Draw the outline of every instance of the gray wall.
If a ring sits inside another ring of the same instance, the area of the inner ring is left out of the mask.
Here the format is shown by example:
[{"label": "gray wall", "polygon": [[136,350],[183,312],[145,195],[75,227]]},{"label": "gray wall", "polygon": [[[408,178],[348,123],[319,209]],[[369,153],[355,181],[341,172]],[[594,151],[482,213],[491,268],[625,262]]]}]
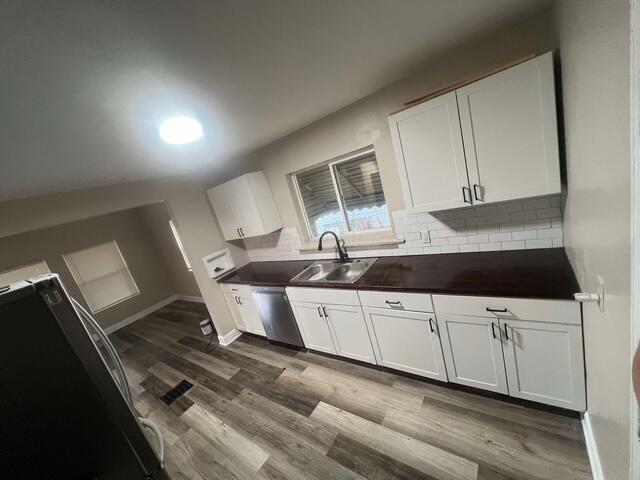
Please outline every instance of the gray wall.
[{"label": "gray wall", "polygon": [[95,317],[102,327],[108,327],[157,303],[176,293],[168,270],[149,229],[141,220],[140,213],[137,209],[113,213],[89,219],[11,236],[0,238],[0,272],[19,266],[45,260],[52,272],[59,274],[69,293],[86,307],[87,305],[61,255],[92,247],[115,239],[138,287],[140,294],[96,314]]},{"label": "gray wall", "polygon": [[285,227],[298,227],[297,207],[287,181],[288,174],[372,144],[375,148],[385,195],[390,211],[405,209],[387,118],[389,114],[402,108],[403,103],[490,68],[504,64],[532,53],[542,53],[555,49],[557,45],[550,11],[544,11],[520,23],[474,38],[462,38],[457,46],[429,59],[412,75],[383,89],[276,142],[255,152],[251,156],[257,167],[264,170],[270,182]]},{"label": "gray wall", "polygon": [[188,296],[202,297],[192,272],[188,270],[175,240],[169,224],[170,217],[163,202],[142,207],[137,210],[142,220],[150,231],[151,237],[155,243],[162,257],[169,274],[175,293]]},{"label": "gray wall", "polygon": [[606,283],[606,301],[604,314],[593,304],[585,304],[583,308],[588,397],[588,408],[605,477],[610,480],[628,478],[629,469],[630,331],[630,255],[631,221],[630,178],[631,174],[629,92],[630,32],[630,5],[626,0],[563,0],[557,4],[556,19],[559,34],[568,181],[564,221],[565,244],[583,291],[597,291],[597,275],[601,275]]},{"label": "gray wall", "polygon": [[249,262],[245,251],[235,245],[227,244],[224,240],[199,177],[184,176],[127,183],[8,201],[0,203],[0,237],[39,229],[45,227],[154,203],[165,202],[170,215],[174,219],[182,237],[187,254],[194,269],[194,274],[200,291],[219,334],[224,335],[230,333],[235,327],[222,293],[217,283],[208,276],[201,257],[228,246],[237,267]]}]

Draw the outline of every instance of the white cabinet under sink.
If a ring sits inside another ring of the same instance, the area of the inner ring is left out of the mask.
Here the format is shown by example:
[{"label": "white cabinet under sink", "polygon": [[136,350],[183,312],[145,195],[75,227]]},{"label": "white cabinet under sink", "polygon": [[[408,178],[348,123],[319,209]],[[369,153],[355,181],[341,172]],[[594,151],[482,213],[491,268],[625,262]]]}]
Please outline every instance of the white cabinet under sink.
[{"label": "white cabinet under sink", "polygon": [[356,291],[343,290],[296,288],[287,288],[287,293],[305,345],[309,349],[335,354],[368,363],[376,363],[373,347]]},{"label": "white cabinet under sink", "polygon": [[465,206],[559,193],[561,188],[555,92],[552,53],[547,53],[390,116],[389,124],[406,207],[414,212],[443,210]]},{"label": "white cabinet under sink", "polygon": [[209,189],[207,193],[221,229],[226,240],[232,240],[268,234],[282,227],[282,223],[267,179],[263,172],[253,172],[241,176],[223,184]]}]

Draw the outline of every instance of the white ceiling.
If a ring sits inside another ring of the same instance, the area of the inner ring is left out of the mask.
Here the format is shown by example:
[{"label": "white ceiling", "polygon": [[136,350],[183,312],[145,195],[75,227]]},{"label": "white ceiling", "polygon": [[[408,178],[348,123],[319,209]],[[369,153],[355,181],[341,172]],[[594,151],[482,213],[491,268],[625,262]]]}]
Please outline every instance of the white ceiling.
[{"label": "white ceiling", "polygon": [[[0,11],[0,200],[207,169],[224,168],[224,162],[268,143],[369,94],[409,74],[421,60],[462,38],[546,6],[543,0],[89,0],[2,1]],[[206,139],[195,145],[178,147],[162,144],[156,132],[159,121],[175,114],[193,114],[204,123]]]}]

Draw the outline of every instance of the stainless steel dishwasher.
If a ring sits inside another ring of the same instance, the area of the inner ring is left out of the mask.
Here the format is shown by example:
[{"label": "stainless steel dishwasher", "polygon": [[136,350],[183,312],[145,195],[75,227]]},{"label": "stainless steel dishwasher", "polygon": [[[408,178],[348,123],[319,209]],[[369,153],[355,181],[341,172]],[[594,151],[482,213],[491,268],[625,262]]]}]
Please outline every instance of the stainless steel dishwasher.
[{"label": "stainless steel dishwasher", "polygon": [[277,342],[298,347],[304,346],[294,315],[283,287],[251,287],[252,295],[258,310],[268,339]]}]

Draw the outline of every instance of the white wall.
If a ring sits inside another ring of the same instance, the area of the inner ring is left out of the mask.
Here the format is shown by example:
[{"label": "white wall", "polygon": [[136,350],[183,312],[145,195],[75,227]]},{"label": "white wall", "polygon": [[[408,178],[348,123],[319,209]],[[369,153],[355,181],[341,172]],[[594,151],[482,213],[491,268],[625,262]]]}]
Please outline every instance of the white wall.
[{"label": "white wall", "polygon": [[173,177],[165,179],[136,182],[9,201],[0,203],[0,237],[88,218],[107,213],[164,201],[170,214],[178,227],[198,285],[219,334],[227,334],[235,328],[227,306],[217,283],[208,277],[201,257],[228,246],[237,265],[243,265],[249,261],[245,250],[225,243],[205,192],[197,177]]},{"label": "white wall", "polygon": [[565,245],[583,290],[597,292],[597,275],[601,275],[606,283],[606,300],[604,314],[593,304],[585,304],[583,309],[589,413],[605,478],[612,480],[628,478],[629,460],[630,340],[630,185],[629,42],[630,38],[629,3],[625,0],[564,0],[556,4],[556,21],[560,42],[568,186],[564,218]]}]

